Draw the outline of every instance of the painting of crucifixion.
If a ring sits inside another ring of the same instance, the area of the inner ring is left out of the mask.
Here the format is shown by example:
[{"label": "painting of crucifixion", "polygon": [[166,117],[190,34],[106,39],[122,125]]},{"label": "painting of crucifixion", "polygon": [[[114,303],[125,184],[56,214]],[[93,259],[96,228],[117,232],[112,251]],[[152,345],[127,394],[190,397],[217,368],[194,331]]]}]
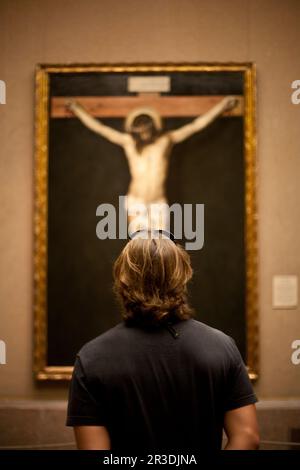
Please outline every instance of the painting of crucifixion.
[{"label": "painting of crucifixion", "polygon": [[127,213],[131,232],[142,229],[169,229],[169,223],[167,206],[168,202],[165,193],[165,183],[167,175],[170,155],[174,145],[183,141],[206,127],[224,112],[234,108],[238,100],[231,95],[222,99],[209,110],[195,119],[179,128],[165,132],[162,128],[162,120],[155,108],[147,107],[135,108],[129,112],[125,120],[125,132],[121,132],[104,124],[91,115],[76,101],[67,102],[67,107],[87,128],[112,142],[122,147],[127,158],[131,179],[128,189],[125,208]]},{"label": "painting of crucifixion", "polygon": [[[167,207],[176,203],[183,208],[204,204],[204,244],[202,249],[191,252],[194,276],[190,289],[191,302],[200,320],[227,333],[234,338],[251,372],[255,374],[256,311],[255,170],[255,68],[252,64],[132,65],[54,65],[39,65],[36,74],[36,168],[34,277],[35,281],[35,370],[38,380],[70,378],[75,353],[90,339],[112,327],[120,321],[112,290],[112,264],[133,231],[143,228],[174,228]],[[108,207],[116,222],[116,237],[98,238],[96,228],[101,218],[97,210],[99,206]],[[126,237],[118,237],[121,211],[125,216]],[[120,195],[125,197],[123,211],[118,210]],[[185,233],[177,242],[185,244]]]}]

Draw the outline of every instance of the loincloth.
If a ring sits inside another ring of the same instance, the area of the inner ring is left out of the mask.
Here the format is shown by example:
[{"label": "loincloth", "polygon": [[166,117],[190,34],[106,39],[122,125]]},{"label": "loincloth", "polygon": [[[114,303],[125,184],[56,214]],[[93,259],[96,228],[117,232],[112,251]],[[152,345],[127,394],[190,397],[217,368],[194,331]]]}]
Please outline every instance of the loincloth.
[{"label": "loincloth", "polygon": [[145,203],[142,198],[138,198],[128,194],[125,200],[125,209],[127,213],[129,225],[128,231],[131,233],[138,230],[145,229],[168,229],[169,225],[169,207],[166,198],[161,198],[150,203]]}]

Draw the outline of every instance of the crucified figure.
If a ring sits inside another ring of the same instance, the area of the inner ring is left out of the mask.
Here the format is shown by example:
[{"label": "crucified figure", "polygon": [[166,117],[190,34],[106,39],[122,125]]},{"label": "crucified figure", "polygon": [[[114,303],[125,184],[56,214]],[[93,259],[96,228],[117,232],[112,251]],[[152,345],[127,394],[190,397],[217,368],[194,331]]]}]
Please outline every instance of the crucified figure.
[{"label": "crucified figure", "polygon": [[146,228],[163,229],[168,227],[168,207],[165,192],[165,183],[167,175],[170,154],[173,146],[205,128],[224,112],[234,107],[238,101],[233,97],[229,95],[203,115],[198,117],[187,124],[177,129],[165,132],[162,131],[162,119],[155,109],[148,107],[135,109],[129,113],[125,121],[125,132],[121,132],[104,124],[90,115],[80,104],[74,101],[66,102],[67,109],[77,116],[86,127],[112,142],[122,147],[127,158],[131,177],[126,200],[126,209],[130,226],[130,231]]}]

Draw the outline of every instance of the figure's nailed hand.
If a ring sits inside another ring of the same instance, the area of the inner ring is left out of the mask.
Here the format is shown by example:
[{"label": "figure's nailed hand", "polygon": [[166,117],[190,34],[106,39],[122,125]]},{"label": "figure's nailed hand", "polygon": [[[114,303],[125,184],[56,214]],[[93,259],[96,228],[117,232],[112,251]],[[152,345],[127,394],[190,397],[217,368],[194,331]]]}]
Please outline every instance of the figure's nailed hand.
[{"label": "figure's nailed hand", "polygon": [[68,111],[73,111],[74,106],[75,108],[76,102],[74,100],[68,99],[67,101],[66,99],[65,105]]},{"label": "figure's nailed hand", "polygon": [[227,111],[231,110],[236,107],[238,103],[238,99],[233,96],[227,96],[229,97],[225,98],[226,103],[226,107],[225,110]]}]

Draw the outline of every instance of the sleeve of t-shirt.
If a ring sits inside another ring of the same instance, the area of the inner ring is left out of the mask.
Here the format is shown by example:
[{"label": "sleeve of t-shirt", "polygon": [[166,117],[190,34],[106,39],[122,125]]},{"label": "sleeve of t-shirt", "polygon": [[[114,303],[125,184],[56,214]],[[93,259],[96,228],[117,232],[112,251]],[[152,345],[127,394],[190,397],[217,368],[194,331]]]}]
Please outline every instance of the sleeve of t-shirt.
[{"label": "sleeve of t-shirt", "polygon": [[70,385],[68,407],[66,425],[69,426],[75,426],[94,425],[103,426],[106,424],[105,407],[105,398],[100,385],[99,384],[96,388],[91,386],[83,368],[82,363],[79,356],[77,356],[74,367],[72,378]]},{"label": "sleeve of t-shirt", "polygon": [[258,401],[249,378],[247,370],[240,353],[233,339],[230,337],[231,347],[231,361],[225,399],[225,411],[229,411],[238,408],[255,403]]}]

